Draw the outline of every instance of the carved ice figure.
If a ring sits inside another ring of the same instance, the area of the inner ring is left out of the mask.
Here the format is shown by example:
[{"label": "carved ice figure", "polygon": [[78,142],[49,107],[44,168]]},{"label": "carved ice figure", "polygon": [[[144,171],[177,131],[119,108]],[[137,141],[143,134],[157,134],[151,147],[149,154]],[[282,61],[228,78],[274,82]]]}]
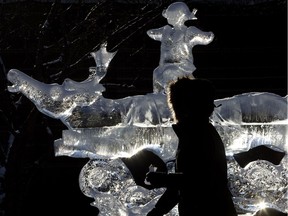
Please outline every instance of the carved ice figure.
[{"label": "carved ice figure", "polygon": [[116,52],[111,53],[106,51],[106,43],[96,52],[90,53],[94,57],[96,64],[96,68],[90,68],[90,74],[88,78],[80,83],[67,78],[62,85],[56,84],[48,84],[40,82],[30,77],[24,73],[16,69],[12,69],[7,73],[7,78],[13,85],[8,87],[9,92],[21,92],[34,103],[40,112],[53,118],[60,119],[69,128],[86,128],[108,126],[114,126],[118,124],[127,125],[143,124],[150,125],[156,125],[169,122],[170,118],[170,112],[167,106],[165,95],[151,93],[144,95],[138,95],[114,100],[102,97],[102,93],[106,89],[100,82],[107,72],[107,68],[110,62],[113,58]]},{"label": "carved ice figure", "polygon": [[[62,139],[56,140],[54,145],[56,156],[87,157],[93,161],[84,167],[82,172],[89,173],[89,175],[81,175],[80,182],[90,182],[89,189],[86,183],[82,185],[84,193],[95,198],[93,205],[100,207],[105,212],[109,211],[111,204],[125,215],[134,215],[130,212],[137,212],[141,215],[155,204],[161,191],[151,191],[134,184],[132,175],[125,175],[126,180],[132,184],[126,187],[122,184],[112,183],[125,190],[130,198],[130,202],[120,201],[118,196],[120,192],[98,191],[99,188],[112,186],[105,183],[96,174],[100,172],[106,172],[124,178],[116,169],[111,170],[115,163],[122,167],[121,162],[117,162],[119,157],[123,156],[128,157],[143,148],[154,147],[158,152],[159,157],[166,161],[173,159],[177,145],[177,138],[170,126],[169,111],[167,107],[165,94],[159,93],[152,93],[145,95],[133,96],[114,100],[105,98],[100,94],[104,89],[102,85],[97,82],[101,79],[95,77],[95,82],[86,79],[87,83],[69,82],[69,88],[65,88],[65,83],[61,85],[40,83],[21,72],[13,69],[8,74],[8,78],[14,85],[8,88],[10,92],[20,91],[34,103],[40,111],[51,117],[62,119],[69,129],[63,131]],[[227,98],[215,100],[216,106],[223,104],[216,108],[210,119],[213,123],[226,144],[226,152],[229,165],[229,177],[233,183],[231,189],[235,198],[235,205],[244,212],[256,211],[258,200],[264,197],[267,205],[277,208],[283,211],[287,211],[286,203],[287,183],[285,175],[287,171],[287,133],[288,129],[287,122],[287,98],[267,92],[250,92]],[[272,147],[278,151],[286,153],[279,166],[263,160],[250,162],[246,168],[241,168],[232,156],[237,153],[249,150],[262,145]],[[53,97],[51,91],[55,86],[65,93],[58,97]],[[136,205],[139,200],[148,202],[142,208]],[[91,99],[86,101],[80,93],[88,93]],[[86,86],[86,90],[78,89],[77,86]],[[99,162],[100,158],[107,160],[105,163]],[[136,200],[131,208],[131,200]],[[261,177],[263,183],[259,186],[259,182]],[[257,194],[257,199],[251,195]],[[119,212],[112,212],[120,216]],[[152,114],[156,118],[151,118]]]},{"label": "carved ice figure", "polygon": [[[165,189],[148,189],[143,183],[139,185],[137,181],[135,180],[127,162],[131,159],[129,158],[124,159],[118,158],[110,160],[90,160],[83,168],[79,176],[80,188],[85,195],[89,197],[95,198],[95,201],[91,204],[99,208],[101,216],[111,215],[120,216],[141,216],[146,215],[155,204],[157,200],[163,193]],[[139,178],[139,170],[144,170],[141,172],[143,175],[143,182],[145,177],[145,166],[149,166],[149,159],[145,161],[140,157],[136,162],[137,164],[141,163],[137,170],[138,176]],[[153,153],[146,150],[142,154],[153,160],[155,160],[149,156]],[[133,166],[135,165],[135,161],[131,160]],[[137,178],[138,181],[142,179]],[[162,162],[164,166],[166,165]]]},{"label": "carved ice figure", "polygon": [[8,87],[9,92],[20,92],[32,101],[38,109],[41,112],[53,118],[64,120],[72,114],[73,109],[79,106],[89,106],[105,91],[105,87],[98,82],[105,76],[109,63],[117,52],[111,53],[107,52],[105,44],[101,46],[99,51],[91,54],[95,59],[97,65],[96,70],[90,70],[90,76],[85,80],[79,83],[68,78],[60,85],[55,83],[53,84],[46,84],[38,81],[28,76],[22,72],[16,69],[12,69],[7,73],[7,78],[13,85]]},{"label": "carved ice figure", "polygon": [[247,151],[251,148],[267,144],[275,146],[287,152],[288,152],[288,120],[287,101],[287,97],[282,97],[276,94],[265,92],[250,92],[237,95],[232,97],[215,100],[215,103],[217,107],[214,111],[211,117],[212,122],[216,127],[226,145],[226,155],[232,155],[240,151]]},{"label": "carved ice figure", "polygon": [[[215,110],[218,116],[219,120],[228,122],[232,122],[235,124],[252,123],[258,122],[267,123],[279,121],[287,120],[287,109],[284,108],[287,106],[287,97],[282,97],[276,94],[267,92],[249,92],[244,94],[234,95],[233,97],[218,99],[215,102],[216,106],[218,106]],[[214,115],[214,120],[217,117]]]},{"label": "carved ice figure", "polygon": [[161,52],[159,66],[153,71],[153,92],[164,92],[170,81],[172,81],[182,76],[186,76],[193,77],[192,73],[196,69],[193,62],[192,48],[196,45],[208,45],[213,39],[215,35],[211,32],[205,32],[194,26],[189,27],[185,26],[185,21],[190,20],[195,20],[196,8],[191,12],[185,3],[181,2],[174,2],[161,14],[167,19],[168,24],[170,24],[157,29],[152,29],[147,31],[148,36],[157,41],[161,41]]},{"label": "carved ice figure", "polygon": [[149,93],[145,95],[140,95],[130,96],[118,99],[112,99],[106,98],[101,95],[92,103],[90,105],[78,106],[72,111],[70,116],[64,119],[64,123],[71,128],[92,128],[97,127],[112,126],[135,125],[152,126],[170,123],[171,115],[167,105],[166,99],[166,95],[160,94]]},{"label": "carved ice figure", "polygon": [[[105,43],[99,51],[91,53],[95,60],[97,66],[90,69],[90,76],[82,82],[77,82],[67,78],[62,85],[56,84],[46,84],[33,79],[17,69],[13,69],[8,72],[7,78],[13,85],[8,87],[9,92],[20,92],[30,99],[41,112],[53,118],[60,119],[69,129],[63,131],[62,139],[55,140],[54,145],[56,156],[65,155],[73,157],[86,157],[91,159],[81,172],[80,177],[80,185],[85,195],[95,198],[94,206],[99,207],[104,215],[145,215],[153,206],[164,190],[149,190],[136,184],[129,170],[119,158],[124,157],[128,158],[143,149],[152,149],[164,162],[173,161],[178,141],[171,127],[171,114],[166,101],[165,89],[168,82],[184,75],[193,77],[192,73],[195,69],[193,64],[192,47],[198,44],[209,44],[213,39],[213,32],[203,32],[195,27],[185,27],[184,22],[190,19],[195,19],[195,10],[191,13],[185,3],[175,2],[163,11],[163,15],[172,27],[168,25],[158,29],[148,31],[148,35],[154,39],[161,41],[161,56],[159,66],[153,71],[153,93],[122,98],[115,100],[103,97],[102,92],[106,90],[100,81],[106,75],[109,64],[116,53],[107,52]],[[250,92],[227,98],[215,100],[216,105],[223,104],[214,110],[211,120],[225,143],[226,152],[228,163],[228,171],[235,203],[239,210],[246,212],[256,211],[260,200],[273,207],[287,213],[287,169],[288,162],[287,158],[288,144],[287,96],[283,97],[267,92]],[[246,167],[241,167],[235,159],[236,154],[250,154],[250,149],[257,153],[256,148],[264,146],[273,149],[276,155],[285,156],[280,158],[279,164],[275,164],[260,157],[254,157],[254,161],[245,161]],[[177,215],[177,211],[173,211],[167,215]]]}]

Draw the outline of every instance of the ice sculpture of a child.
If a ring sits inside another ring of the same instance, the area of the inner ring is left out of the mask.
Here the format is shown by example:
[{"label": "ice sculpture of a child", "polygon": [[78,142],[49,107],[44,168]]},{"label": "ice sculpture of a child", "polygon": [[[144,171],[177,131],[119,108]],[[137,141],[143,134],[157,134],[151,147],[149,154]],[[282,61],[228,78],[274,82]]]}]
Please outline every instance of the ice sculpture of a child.
[{"label": "ice sculpture of a child", "polygon": [[169,25],[166,25],[157,29],[152,29],[147,31],[148,36],[157,41],[161,41],[161,50],[159,66],[153,72],[153,93],[165,92],[166,86],[172,81],[179,77],[186,76],[193,77],[192,73],[196,69],[193,63],[192,47],[199,44],[204,45],[209,44],[213,39],[215,35],[211,32],[204,32],[194,26],[189,27],[185,26],[185,21],[198,19],[195,16],[196,11],[195,9],[191,12],[185,3],[181,2],[174,2],[167,9],[162,12],[162,15],[166,18]]}]

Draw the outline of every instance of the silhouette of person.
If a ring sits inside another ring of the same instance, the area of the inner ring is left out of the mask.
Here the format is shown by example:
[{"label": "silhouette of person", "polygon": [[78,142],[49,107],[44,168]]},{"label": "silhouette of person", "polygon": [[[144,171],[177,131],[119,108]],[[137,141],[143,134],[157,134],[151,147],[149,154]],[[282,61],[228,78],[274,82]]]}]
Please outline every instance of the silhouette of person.
[{"label": "silhouette of person", "polygon": [[173,115],[175,123],[172,126],[178,138],[178,146],[176,156],[175,169],[175,173],[151,172],[146,173],[146,181],[157,187],[165,187],[167,188],[154,207],[147,215],[150,216],[158,216],[166,214],[178,203],[179,215],[212,216],[210,215],[233,216],[237,215],[230,191],[229,191],[227,175],[227,164],[224,145],[219,135],[214,127],[210,122],[209,118],[214,109],[215,88],[209,80],[197,78],[193,79],[184,76],[173,82],[168,86],[167,99]]}]

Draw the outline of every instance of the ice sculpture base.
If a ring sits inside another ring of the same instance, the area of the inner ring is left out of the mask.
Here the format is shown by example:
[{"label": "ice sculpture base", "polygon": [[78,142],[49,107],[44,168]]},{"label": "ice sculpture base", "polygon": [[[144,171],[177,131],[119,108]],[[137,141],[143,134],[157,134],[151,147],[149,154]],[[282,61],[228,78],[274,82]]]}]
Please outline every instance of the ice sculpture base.
[{"label": "ice sculpture base", "polygon": [[164,160],[168,160],[174,157],[177,148],[178,140],[172,128],[173,127],[163,127],[159,126],[151,127],[125,126],[115,126],[111,127],[81,128],[73,130],[64,130],[62,133],[62,139],[58,139],[54,143],[55,152],[56,156],[63,155],[80,158],[87,157],[91,159],[104,158],[108,159],[120,157],[128,157],[134,154],[144,148],[150,148]]}]

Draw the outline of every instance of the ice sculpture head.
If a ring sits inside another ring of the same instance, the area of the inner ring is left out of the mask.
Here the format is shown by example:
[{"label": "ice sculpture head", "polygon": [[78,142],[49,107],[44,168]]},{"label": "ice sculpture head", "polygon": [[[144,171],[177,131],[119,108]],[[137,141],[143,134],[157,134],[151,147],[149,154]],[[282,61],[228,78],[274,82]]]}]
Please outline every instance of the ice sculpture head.
[{"label": "ice sculpture head", "polygon": [[169,7],[167,9],[162,12],[163,17],[164,17],[167,19],[168,23],[172,25],[172,26],[179,25],[184,25],[184,22],[188,20],[193,20],[197,19],[195,16],[197,10],[195,9],[191,12],[185,3],[181,2],[176,2],[169,5]]}]

